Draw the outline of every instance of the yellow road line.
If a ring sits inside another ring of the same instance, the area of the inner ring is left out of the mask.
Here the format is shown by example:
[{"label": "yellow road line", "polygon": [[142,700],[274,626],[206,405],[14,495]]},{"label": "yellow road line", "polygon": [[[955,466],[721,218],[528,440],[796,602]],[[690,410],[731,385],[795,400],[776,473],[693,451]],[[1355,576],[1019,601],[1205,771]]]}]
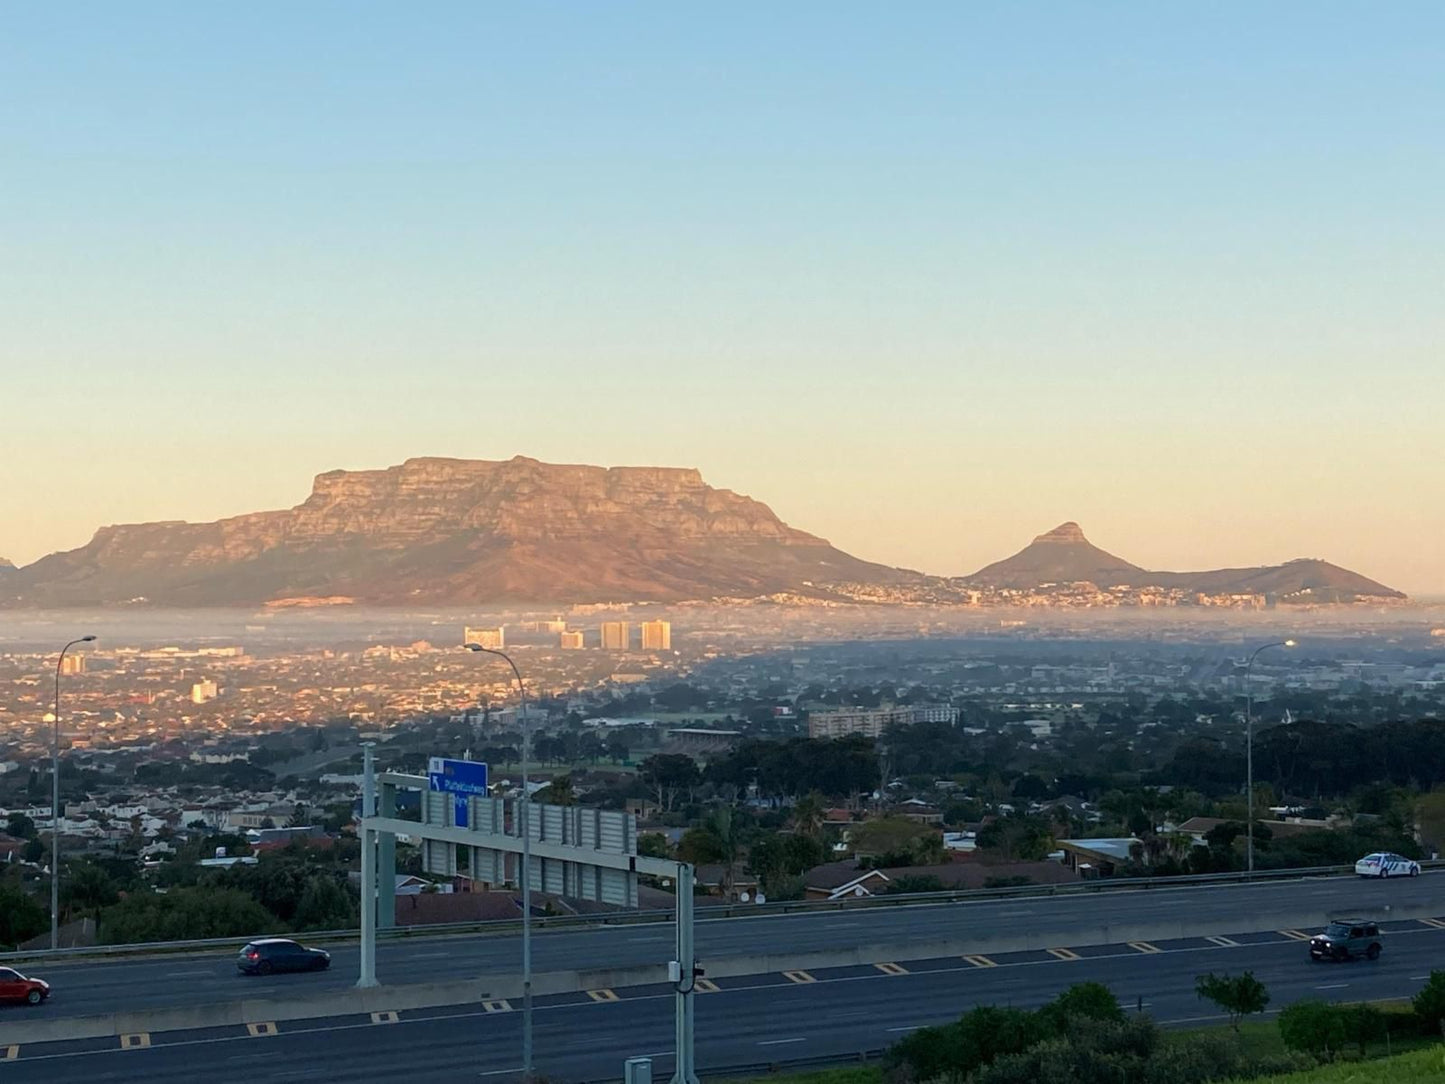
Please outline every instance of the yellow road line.
[{"label": "yellow road line", "polygon": [[1276,931],[1285,937],[1294,940],[1301,940],[1306,941],[1310,939],[1310,935],[1298,930],[1290,929]]},{"label": "yellow road line", "polygon": [[370,1014],[371,1023],[379,1025],[392,1024],[398,1023],[398,1014],[394,1011],[375,1011]]},{"label": "yellow road line", "polygon": [[151,1044],[149,1033],[135,1033],[131,1034],[121,1034],[120,1039],[120,1048],[124,1050],[149,1048]]},{"label": "yellow road line", "polygon": [[1151,954],[1161,953],[1163,950],[1148,942],[1129,942],[1128,945],[1140,953]]},{"label": "yellow road line", "polygon": [[1067,948],[1050,948],[1046,950],[1052,955],[1061,960],[1068,961],[1073,961],[1081,959],[1080,955]]},{"label": "yellow road line", "polygon": [[694,984],[695,990],[700,993],[713,993],[720,992],[720,989],[714,981],[704,978],[697,978]]},{"label": "yellow road line", "polygon": [[620,1000],[619,996],[611,989],[605,988],[587,991],[588,996],[595,1002],[614,1002]]},{"label": "yellow road line", "polygon": [[983,968],[995,967],[998,966],[995,961],[986,956],[980,955],[965,955],[962,959],[976,967]]},{"label": "yellow road line", "polygon": [[268,1037],[277,1035],[277,1025],[273,1022],[257,1022],[247,1024],[248,1032],[251,1037]]},{"label": "yellow road line", "polygon": [[894,976],[905,975],[909,973],[906,969],[895,963],[874,963],[876,969],[885,974]]},{"label": "yellow road line", "polygon": [[1218,946],[1225,947],[1241,947],[1240,943],[1222,935],[1208,937],[1207,940]]},{"label": "yellow road line", "polygon": [[1445,921],[1433,918],[1426,918],[1418,920],[1428,926],[1440,929],[1445,929]]},{"label": "yellow road line", "polygon": [[0,1052],[0,1060],[15,1060],[18,1058],[20,1049],[19,1045],[9,1045]]},{"label": "yellow road line", "polygon": [[803,984],[813,983],[817,981],[808,971],[797,970],[781,972],[784,976],[794,983]]}]

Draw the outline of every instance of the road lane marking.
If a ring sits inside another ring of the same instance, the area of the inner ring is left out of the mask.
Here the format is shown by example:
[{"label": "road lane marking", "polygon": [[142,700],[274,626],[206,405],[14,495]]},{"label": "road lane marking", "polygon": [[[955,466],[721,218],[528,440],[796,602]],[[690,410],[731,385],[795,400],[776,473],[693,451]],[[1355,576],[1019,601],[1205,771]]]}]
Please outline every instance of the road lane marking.
[{"label": "road lane marking", "polygon": [[1287,938],[1294,940],[1306,941],[1310,939],[1310,935],[1294,929],[1284,929],[1277,932]]},{"label": "road lane marking", "polygon": [[813,983],[817,981],[815,977],[806,971],[798,970],[782,972],[783,976],[795,983],[802,984]]},{"label": "road lane marking", "polygon": [[489,1013],[506,1012],[512,1011],[512,1007],[509,1001],[505,999],[499,999],[495,1000],[489,1000],[482,1003],[485,1012]]},{"label": "road lane marking", "polygon": [[720,992],[720,989],[714,981],[704,978],[696,978],[694,984],[695,990],[700,993],[715,993]]},{"label": "road lane marking", "polygon": [[249,1035],[254,1038],[275,1036],[277,1033],[277,1025],[273,1022],[256,1022],[254,1023],[248,1023],[247,1027]]},{"label": "road lane marking", "polygon": [[19,1045],[10,1045],[3,1050],[3,1056],[0,1056],[0,1060],[15,1060],[18,1058],[20,1049]]},{"label": "road lane marking", "polygon": [[1418,920],[1428,926],[1440,929],[1445,929],[1445,921],[1433,918],[1427,918]]},{"label": "road lane marking", "polygon": [[150,1048],[150,1033],[134,1033],[132,1034],[121,1034],[120,1039],[120,1049],[125,1050]]},{"label": "road lane marking", "polygon": [[1224,936],[1211,936],[1206,939],[1217,946],[1224,947],[1241,947],[1240,943]]},{"label": "road lane marking", "polygon": [[620,1000],[618,994],[613,990],[606,988],[591,990],[586,991],[588,995],[594,1002],[614,1002]]},{"label": "road lane marking", "polygon": [[164,973],[164,977],[171,978],[196,977],[209,977],[215,974],[214,969],[208,969],[200,970],[192,969],[190,970],[173,971]]},{"label": "road lane marking", "polygon": [[877,963],[873,966],[885,975],[896,976],[910,974],[906,969],[895,963]]},{"label": "road lane marking", "polygon": [[792,1038],[775,1040],[759,1041],[756,1045],[763,1046],[781,1045],[788,1044],[799,1043],[807,1041],[805,1037]]},{"label": "road lane marking", "polygon": [[1067,948],[1050,948],[1046,951],[1058,959],[1065,961],[1075,961],[1081,959],[1080,955]]},{"label": "road lane marking", "polygon": [[981,955],[967,955],[961,958],[975,967],[982,968],[997,967],[997,963],[988,957]]},{"label": "road lane marking", "polygon": [[921,1029],[924,1025],[908,1025],[910,1026],[891,1027],[886,1030],[891,1033],[904,1032],[909,1032]]},{"label": "road lane marking", "polygon": [[1151,943],[1141,941],[1139,942],[1128,942],[1129,947],[1141,953],[1148,954],[1154,954],[1164,951]]},{"label": "road lane marking", "polygon": [[370,1014],[371,1023],[376,1025],[395,1024],[399,1022],[398,1014],[394,1011],[375,1011]]},{"label": "road lane marking", "polygon": [[1342,989],[1348,987],[1349,983],[1335,983],[1331,984],[1324,984],[1315,986],[1315,989],[1320,990]]}]

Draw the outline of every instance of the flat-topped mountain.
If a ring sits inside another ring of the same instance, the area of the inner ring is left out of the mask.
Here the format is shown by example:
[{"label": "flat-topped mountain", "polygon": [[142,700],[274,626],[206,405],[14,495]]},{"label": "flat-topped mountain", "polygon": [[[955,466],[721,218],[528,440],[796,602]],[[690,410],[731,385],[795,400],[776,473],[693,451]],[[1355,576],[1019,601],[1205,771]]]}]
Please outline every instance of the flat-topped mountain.
[{"label": "flat-topped mountain", "polygon": [[1318,559],[1300,558],[1278,566],[1196,572],[1162,572],[1145,570],[1091,544],[1077,523],[1067,522],[1035,538],[1027,547],[1010,557],[987,566],[964,580],[989,587],[1031,590],[1054,584],[1091,583],[1100,588],[1131,587],[1166,587],[1207,595],[1262,595],[1277,600],[1330,603],[1372,599],[1403,599],[1405,595],[1359,574]]},{"label": "flat-topped mountain", "polygon": [[317,476],[309,499],[289,510],[254,513],[208,523],[166,522],[104,527],[80,549],[50,555],[4,578],[0,601],[24,605],[93,605],[143,600],[156,605],[253,605],[286,600],[336,598],[381,605],[689,599],[796,591],[821,594],[820,584],[844,581],[889,582],[910,575],[842,553],[822,539],[785,525],[764,503],[707,485],[695,469],[553,465],[518,456],[507,461],[419,458],[379,471],[334,471]]}]

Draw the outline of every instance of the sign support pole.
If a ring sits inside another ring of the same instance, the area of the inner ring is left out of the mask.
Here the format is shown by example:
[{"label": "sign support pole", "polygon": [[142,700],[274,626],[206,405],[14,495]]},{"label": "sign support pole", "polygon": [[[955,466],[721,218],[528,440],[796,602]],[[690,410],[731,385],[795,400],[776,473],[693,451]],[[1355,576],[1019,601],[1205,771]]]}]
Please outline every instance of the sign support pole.
[{"label": "sign support pole", "polygon": [[365,988],[378,985],[375,972],[377,876],[377,865],[375,851],[375,833],[368,823],[375,814],[375,774],[373,754],[374,743],[363,743],[364,757],[364,782],[362,803],[361,842],[360,912],[361,926],[360,953],[360,973],[356,987]]},{"label": "sign support pole", "polygon": [[694,866],[687,863],[679,863],[677,869],[676,949],[679,971],[675,999],[675,1040],[676,1046],[675,1071],[670,1084],[700,1084],[695,1070],[694,1047],[694,1007],[696,976],[693,913]]}]

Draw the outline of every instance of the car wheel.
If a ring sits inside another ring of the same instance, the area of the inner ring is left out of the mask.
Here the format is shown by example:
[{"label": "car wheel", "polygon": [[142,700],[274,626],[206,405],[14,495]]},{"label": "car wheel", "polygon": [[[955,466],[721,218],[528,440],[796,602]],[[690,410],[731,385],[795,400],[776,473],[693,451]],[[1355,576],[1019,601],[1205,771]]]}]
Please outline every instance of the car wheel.
[{"label": "car wheel", "polygon": [[1366,954],[1368,959],[1372,961],[1376,960],[1379,958],[1381,951],[1381,946],[1378,944],[1371,944],[1368,949]]},{"label": "car wheel", "polygon": [[1411,867],[1410,875],[1412,878],[1418,876],[1420,872],[1420,868],[1417,866]]},{"label": "car wheel", "polygon": [[273,965],[268,961],[261,961],[257,967],[257,973],[263,975],[268,975],[272,973],[273,969]]},{"label": "car wheel", "polygon": [[1389,875],[1389,871],[1382,868],[1379,875],[1380,879],[1387,879]]},{"label": "car wheel", "polygon": [[33,989],[27,992],[26,999],[27,1003],[33,1006],[41,1003],[43,996],[39,990]]}]

